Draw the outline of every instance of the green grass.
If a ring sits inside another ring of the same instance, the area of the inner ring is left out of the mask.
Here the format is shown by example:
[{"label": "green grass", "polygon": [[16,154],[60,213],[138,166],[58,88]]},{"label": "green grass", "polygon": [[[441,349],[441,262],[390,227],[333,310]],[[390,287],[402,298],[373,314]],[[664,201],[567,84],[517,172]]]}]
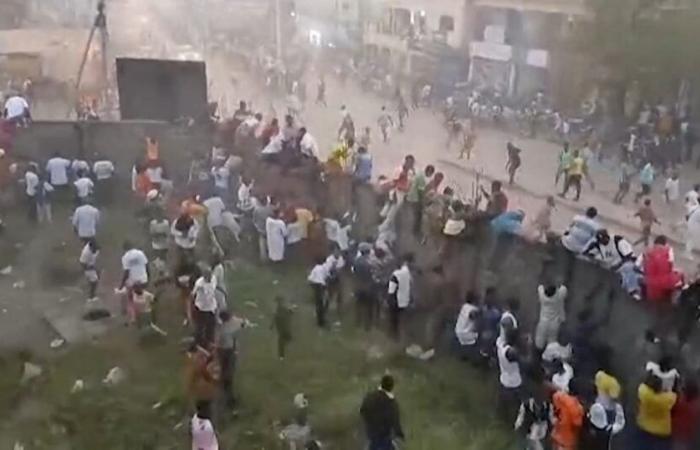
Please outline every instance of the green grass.
[{"label": "green grass", "polygon": [[[495,450],[509,448],[511,435],[494,420],[494,374],[475,371],[465,364],[446,356],[428,363],[408,359],[378,331],[367,334],[353,326],[354,313],[348,299],[343,326],[335,331],[318,331],[314,325],[305,279],[305,270],[290,268],[277,271],[250,267],[233,270],[230,282],[231,302],[236,313],[248,318],[259,326],[244,331],[240,344],[236,388],[241,404],[238,418],[220,417],[218,425],[223,449],[282,449],[276,438],[275,425],[291,416],[293,395],[303,391],[310,400],[310,422],[316,435],[328,448],[353,450],[362,449],[362,433],[358,411],[363,394],[376,386],[381,375],[389,369],[397,378],[397,394],[407,435],[406,450]],[[0,360],[0,448],[11,448],[15,439],[25,443],[27,449],[112,450],[181,449],[189,448],[188,421],[191,411],[184,396],[183,365],[185,358],[180,338],[186,334],[180,325],[180,307],[174,298],[164,298],[160,313],[163,327],[170,331],[169,339],[160,341],[140,341],[132,328],[116,329],[98,341],[70,348],[62,355],[38,362],[46,369],[44,375],[29,386],[18,386],[21,356],[11,354]],[[293,323],[293,339],[286,361],[276,359],[276,340],[270,325],[273,297],[279,293],[298,306]],[[100,381],[115,364],[127,370],[128,380],[117,387],[103,387]],[[368,358],[367,349],[373,345],[381,349],[385,356],[377,360]],[[86,390],[72,395],[70,390],[76,378],[85,380]],[[151,406],[157,402],[163,403],[156,411]],[[175,425],[183,421],[185,425],[174,431]],[[255,302],[259,307],[253,307],[245,302]]]}]

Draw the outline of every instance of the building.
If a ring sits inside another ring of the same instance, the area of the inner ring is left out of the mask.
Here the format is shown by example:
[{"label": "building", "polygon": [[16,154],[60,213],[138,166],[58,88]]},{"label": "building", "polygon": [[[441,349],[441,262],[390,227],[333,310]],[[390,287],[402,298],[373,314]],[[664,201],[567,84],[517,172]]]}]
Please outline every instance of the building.
[{"label": "building", "polygon": [[591,14],[586,5],[586,0],[474,0],[468,28],[472,31],[473,38],[469,44],[470,63],[469,80],[478,87],[493,89],[512,97],[526,98],[538,91],[544,91],[555,97],[572,92],[572,85],[578,85],[583,89],[582,73],[574,69],[581,67],[580,57],[567,49],[566,44],[574,32],[578,23],[589,18]]},{"label": "building", "polygon": [[436,88],[450,89],[456,83],[465,79],[468,59],[467,48],[471,35],[467,27],[467,16],[470,11],[470,0],[385,0],[372,10],[365,25],[364,36],[364,54],[389,71],[408,76],[413,79],[422,78],[436,80]]}]

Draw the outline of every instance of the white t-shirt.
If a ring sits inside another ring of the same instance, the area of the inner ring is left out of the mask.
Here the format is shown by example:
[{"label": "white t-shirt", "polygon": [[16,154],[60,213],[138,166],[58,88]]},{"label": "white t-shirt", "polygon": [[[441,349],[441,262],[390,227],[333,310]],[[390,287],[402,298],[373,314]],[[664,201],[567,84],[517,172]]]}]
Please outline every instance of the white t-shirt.
[{"label": "white t-shirt", "polygon": [[323,264],[318,264],[314,266],[309,275],[307,279],[310,283],[315,284],[321,285],[325,286],[328,276],[328,269],[325,263],[321,263]]},{"label": "white t-shirt", "polygon": [[194,298],[194,304],[197,309],[203,312],[214,312],[217,310],[216,291],[217,282],[216,278],[212,276],[211,281],[207,281],[204,277],[200,277],[195,283],[192,293]]},{"label": "white t-shirt", "polygon": [[25,110],[29,108],[28,102],[21,96],[11,96],[5,103],[4,107],[7,112],[7,118],[10,119],[18,117],[24,115]]},{"label": "white t-shirt", "polygon": [[475,305],[466,302],[461,308],[455,327],[455,334],[458,340],[461,345],[472,345],[476,344],[478,337],[478,332],[477,323],[469,317],[472,312],[478,309]]},{"label": "white t-shirt", "polygon": [[124,253],[121,260],[123,270],[128,271],[129,274],[126,283],[129,286],[133,286],[136,284],[146,284],[148,281],[148,274],[147,270],[148,260],[145,254],[140,249],[133,248]]},{"label": "white t-shirt", "polygon": [[192,419],[191,424],[192,446],[192,450],[219,450],[218,442],[217,439],[212,422],[206,419],[201,419],[195,415]]},{"label": "white t-shirt", "polygon": [[92,251],[90,244],[86,244],[83,248],[80,255],[79,260],[80,263],[88,268],[94,268],[97,263],[97,259],[99,255],[99,250],[95,252]]},{"label": "white t-shirt", "polygon": [[570,364],[563,362],[563,369],[564,367],[563,373],[556,373],[552,375],[552,384],[559,390],[568,393],[569,391],[569,385],[574,376],[574,370]]},{"label": "white t-shirt", "polygon": [[251,192],[251,188],[252,184],[247,185],[243,183],[241,183],[238,190],[238,208],[242,211],[250,211],[253,207]]},{"label": "white t-shirt", "polygon": [[171,233],[177,246],[184,249],[191,249],[195,248],[199,231],[199,226],[195,220],[185,234],[176,228],[177,220],[172,222],[171,229]]},{"label": "white t-shirt", "polygon": [[84,177],[74,181],[74,185],[76,189],[76,193],[79,198],[83,199],[87,197],[92,193],[94,186],[93,182],[90,178]]},{"label": "white t-shirt", "polygon": [[411,275],[410,270],[407,265],[403,264],[401,268],[394,271],[389,282],[388,289],[388,293],[391,295],[396,295],[398,307],[401,308],[405,308],[410,304],[411,296]]},{"label": "white t-shirt", "polygon": [[646,371],[650,372],[661,380],[662,390],[666,392],[672,391],[677,380],[680,376],[679,372],[674,368],[670,369],[669,371],[663,372],[658,364],[654,362],[648,362],[646,366]]},{"label": "white t-shirt", "polygon": [[228,189],[229,187],[230,172],[229,168],[224,165],[220,167],[216,167],[212,168],[211,172],[213,177],[215,186],[220,189]]},{"label": "white t-shirt", "polygon": [[46,167],[46,169],[49,173],[50,183],[54,186],[64,186],[68,184],[68,170],[71,166],[71,162],[65,158],[59,157],[55,157],[48,160]]},{"label": "white t-shirt", "polygon": [[115,168],[112,162],[108,160],[101,160],[95,162],[93,166],[93,172],[97,180],[105,180],[111,178],[115,171]]},{"label": "white t-shirt", "polygon": [[512,347],[502,342],[497,342],[497,354],[500,374],[499,379],[501,385],[506,388],[519,388],[522,384],[522,378],[518,361],[510,361],[507,357],[507,352]]},{"label": "white t-shirt", "polygon": [[665,190],[670,201],[676,201],[679,197],[680,194],[679,189],[680,191],[679,179],[667,178],[665,185]]},{"label": "white t-shirt", "polygon": [[302,138],[300,142],[300,151],[304,154],[310,157],[318,158],[319,154],[318,145],[315,139],[307,132]]},{"label": "white t-shirt", "polygon": [[692,190],[685,194],[685,205],[688,213],[689,212],[693,209],[693,208],[699,204],[699,202],[700,194],[694,190]]},{"label": "white t-shirt", "polygon": [[217,227],[223,225],[222,213],[225,211],[226,207],[224,203],[220,197],[217,196],[206,199],[202,204],[207,208],[208,214],[207,219],[209,227]]},{"label": "white t-shirt", "polygon": [[71,166],[71,170],[73,174],[77,176],[77,174],[81,171],[89,172],[90,168],[88,163],[84,160],[76,159],[72,161]]},{"label": "white t-shirt", "polygon": [[36,195],[39,184],[39,178],[36,173],[29,171],[25,173],[25,179],[26,195],[33,197]]},{"label": "white t-shirt", "polygon": [[162,167],[157,166],[159,167],[150,167],[146,169],[146,174],[151,183],[162,183],[163,179],[163,171]]},{"label": "white t-shirt", "polygon": [[77,231],[79,238],[91,238],[95,236],[100,217],[100,213],[98,209],[91,205],[87,204],[79,207],[74,211],[72,222]]}]

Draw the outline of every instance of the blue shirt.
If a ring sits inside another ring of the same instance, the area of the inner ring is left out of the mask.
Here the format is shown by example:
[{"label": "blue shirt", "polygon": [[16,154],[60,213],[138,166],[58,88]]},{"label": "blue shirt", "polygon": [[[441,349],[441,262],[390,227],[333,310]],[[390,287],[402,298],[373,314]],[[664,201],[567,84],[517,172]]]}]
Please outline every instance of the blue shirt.
[{"label": "blue shirt", "polygon": [[371,180],[373,163],[371,155],[367,153],[362,154],[358,154],[356,158],[355,167],[354,177],[360,181],[367,182]]},{"label": "blue shirt", "polygon": [[519,233],[521,228],[524,217],[524,213],[521,211],[507,211],[494,218],[490,223],[492,231],[497,235],[504,234],[509,234],[513,235]]},{"label": "blue shirt", "polygon": [[653,184],[654,178],[654,169],[652,165],[650,164],[646,164],[640,173],[640,183],[642,184],[649,185]]}]

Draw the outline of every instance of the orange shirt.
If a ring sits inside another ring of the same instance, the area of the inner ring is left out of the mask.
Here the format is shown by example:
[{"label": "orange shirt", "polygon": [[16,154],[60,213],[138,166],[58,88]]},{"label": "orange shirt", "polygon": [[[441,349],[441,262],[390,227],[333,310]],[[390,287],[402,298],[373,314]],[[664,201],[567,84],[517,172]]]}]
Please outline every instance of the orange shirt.
[{"label": "orange shirt", "polygon": [[208,213],[207,208],[203,205],[198,203],[192,199],[185,199],[181,204],[181,212],[189,215],[194,218],[202,218]]},{"label": "orange shirt", "polygon": [[145,171],[136,175],[136,191],[139,195],[146,196],[148,192],[152,189],[152,184],[148,176]]},{"label": "orange shirt", "polygon": [[553,396],[553,404],[557,419],[552,432],[552,440],[560,447],[566,449],[575,449],[579,439],[579,435],[583,422],[584,413],[582,405],[577,398],[561,391],[557,391]]},{"label": "orange shirt", "polygon": [[157,141],[146,138],[146,157],[147,161],[152,161],[159,160],[159,145]]}]

